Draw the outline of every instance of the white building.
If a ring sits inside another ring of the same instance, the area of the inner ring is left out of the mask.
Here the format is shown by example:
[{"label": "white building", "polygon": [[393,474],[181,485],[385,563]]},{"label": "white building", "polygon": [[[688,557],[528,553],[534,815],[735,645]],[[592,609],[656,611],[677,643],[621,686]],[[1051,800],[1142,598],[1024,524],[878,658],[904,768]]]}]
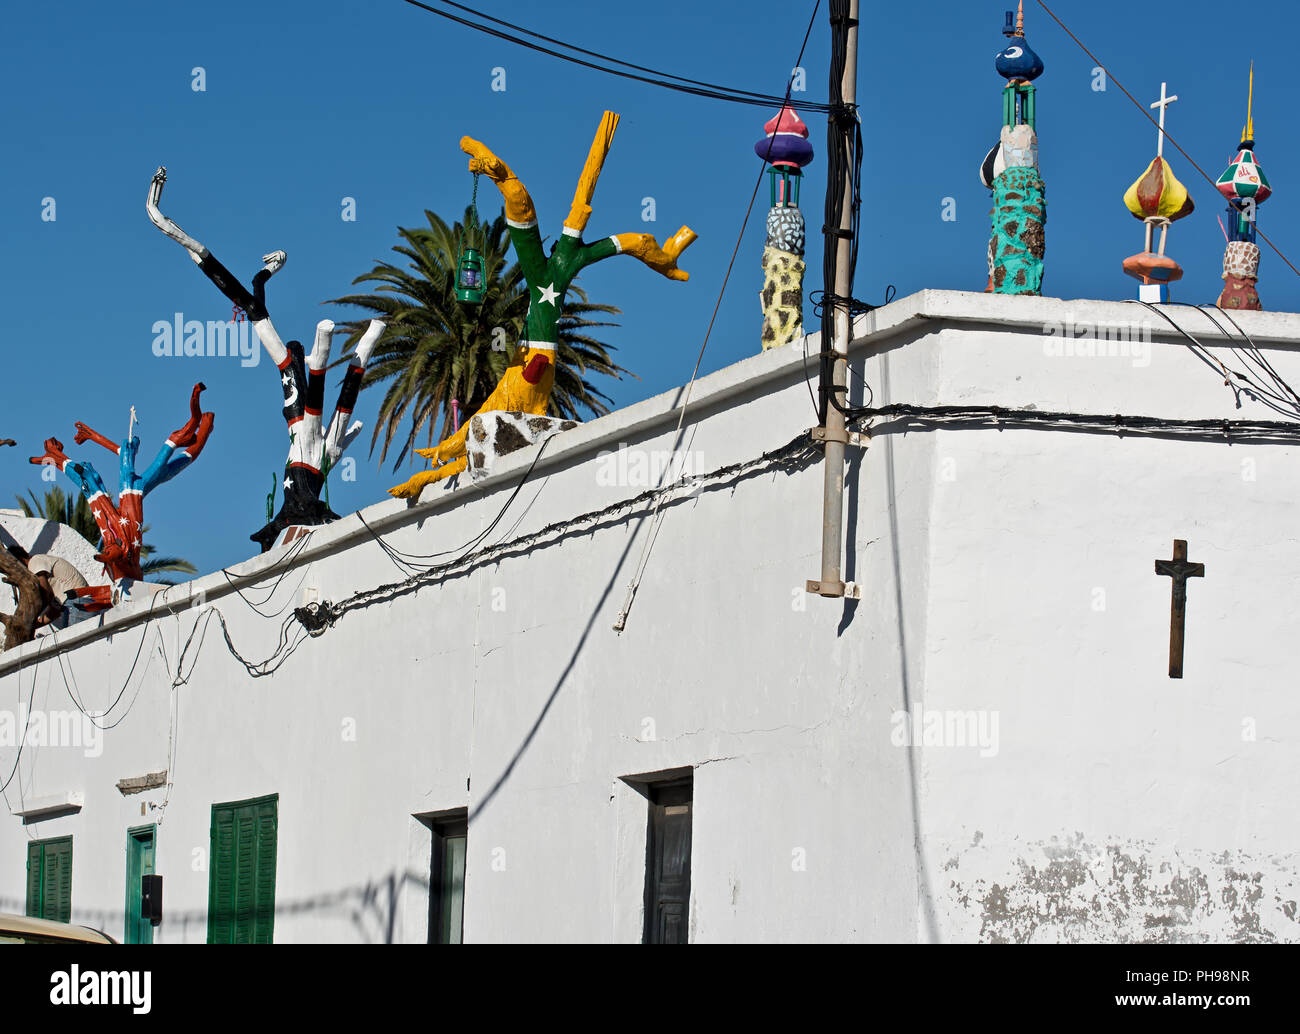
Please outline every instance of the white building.
[{"label": "white building", "polygon": [[[687,483],[669,496],[622,635],[612,631],[651,530],[649,491],[672,449],[681,392],[668,392],[506,458],[485,481],[434,488],[415,507],[385,500],[283,548],[0,656],[0,714],[42,716],[4,795],[13,816],[0,819],[0,911],[24,911],[30,844],[50,841],[46,893],[58,899],[71,836],[70,917],[123,938],[130,855],[164,877],[164,915],[155,942],[204,941],[212,882],[234,903],[240,936],[266,935],[255,916],[273,891],[275,941],[423,941],[462,924],[465,941],[641,941],[650,857],[651,925],[671,938],[681,923],[692,941],[1299,940],[1300,697],[1294,676],[1300,451],[1282,432],[1144,434],[1052,425],[882,424],[865,450],[849,449],[845,575],[861,588],[860,602],[821,599],[803,589],[818,574],[822,511],[820,452],[796,441],[817,423],[806,379],[817,375],[797,344],[752,357],[698,381],[687,419]],[[921,292],[858,319],[852,400],[891,403],[1243,421],[1282,419],[1234,391],[1163,318],[1136,304]],[[1233,316],[1282,375],[1300,386],[1300,316],[1247,312]],[[1205,575],[1188,581],[1184,677],[1169,678],[1171,580],[1154,572],[1180,538]],[[1230,368],[1245,368],[1230,339],[1203,312],[1162,307]],[[313,637],[293,610],[313,600],[350,608]],[[242,824],[245,886],[210,849]],[[8,778],[22,733],[0,721],[0,779]],[[418,586],[399,584],[431,563],[452,562]],[[463,862],[463,897],[439,889]],[[84,730],[71,695],[106,726]],[[213,805],[272,798],[237,813]]]}]

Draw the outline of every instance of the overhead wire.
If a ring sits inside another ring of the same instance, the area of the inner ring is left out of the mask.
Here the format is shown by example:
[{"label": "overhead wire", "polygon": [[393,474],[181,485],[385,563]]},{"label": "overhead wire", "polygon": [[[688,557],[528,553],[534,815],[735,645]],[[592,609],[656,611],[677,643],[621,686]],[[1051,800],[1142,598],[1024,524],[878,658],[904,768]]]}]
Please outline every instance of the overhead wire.
[{"label": "overhead wire", "polygon": [[[1114,83],[1134,105],[1163,135],[1164,140],[1174,147],[1211,186],[1217,190],[1217,181],[1206,173],[1201,167],[1177,142],[1133,95],[1055,13],[1043,0],[1036,0],[1042,8],[1105,74],[1110,82]],[[1284,263],[1300,276],[1300,271],[1265,233],[1256,226],[1256,234],[1266,242]]]},{"label": "overhead wire", "polygon": [[[358,592],[340,602],[321,601],[300,608],[296,615],[312,635],[321,635],[350,611],[391,599],[485,564],[498,562],[544,541],[551,541],[585,527],[594,528],[604,520],[649,506],[676,491],[678,483],[646,489],[637,495],[548,525],[536,531],[484,547],[394,583],[388,583]],[[819,452],[806,433],[801,433],[786,444],[749,460],[734,463],[699,476],[697,480],[701,487],[725,479],[737,479],[756,469],[792,469]]]},{"label": "overhead wire", "polygon": [[1241,354],[1251,359],[1262,372],[1262,375],[1270,379],[1279,392],[1289,397],[1296,405],[1300,413],[1300,396],[1279,373],[1250,336],[1231,315],[1228,311],[1215,304],[1211,306],[1195,306],[1207,316],[1229,339],[1233,336],[1212,313],[1211,309],[1217,310],[1246,342]]},{"label": "overhead wire", "polygon": [[[30,728],[36,685],[37,676],[39,672],[39,658],[45,642],[50,637],[41,637],[37,647],[32,673],[32,684],[28,699],[27,712],[22,736],[18,742],[14,762],[9,775],[0,789],[0,793],[4,793],[11,784],[16,775],[23,751],[26,745]],[[19,688],[19,701],[21,701],[21,677],[24,665],[21,660],[18,665],[16,675]]]},{"label": "overhead wire", "polygon": [[228,584],[246,605],[255,612],[264,617],[275,617],[283,613],[284,608],[272,614],[266,614],[259,609],[273,598],[283,580],[293,568],[292,562],[305,548],[313,532],[309,530],[297,538],[281,557],[277,558],[266,573],[268,578],[280,565],[284,565],[284,569],[267,591],[266,596],[255,604],[235,585],[227,568],[222,568],[220,572]]},{"label": "overhead wire", "polygon": [[[764,162],[759,171],[727,269],[724,275],[712,313],[684,395],[677,425],[675,429],[672,456],[676,457],[681,444],[683,426],[703,358],[750,219],[775,141],[775,134],[769,140]],[[650,524],[628,588],[623,605],[612,627],[615,632],[621,634],[624,629],[658,533],[657,525],[663,497],[659,497],[649,518]],[[794,65],[800,65],[819,10],[821,0],[816,0]],[[787,86],[785,95],[780,101],[782,112],[788,106],[793,85],[793,79]],[[671,463],[663,474],[665,480],[673,468]],[[831,0],[837,4],[843,0]]]},{"label": "overhead wire", "polygon": [[455,553],[463,553],[474,548],[496,528],[532,476],[551,438],[542,441],[524,475],[516,485],[495,517],[483,530],[462,546],[428,554],[416,554],[400,550],[388,543],[366,521],[359,510],[353,514],[398,569],[408,574],[417,572],[437,565],[424,565],[414,561],[430,560]]},{"label": "overhead wire", "polygon": [[864,409],[854,418],[859,421],[893,419],[931,426],[958,424],[993,429],[1007,429],[1046,426],[1050,429],[1067,429],[1105,431],[1123,434],[1204,438],[1211,435],[1230,439],[1287,442],[1300,440],[1300,422],[1258,420],[1250,421],[1213,418],[1192,418],[1184,419],[1118,414],[1093,414],[1020,408],[892,403],[884,406]]},{"label": "overhead wire", "polygon": [[[575,52],[598,58],[602,61],[649,73],[644,75],[612,68],[546,47],[440,9],[418,0],[401,0],[409,5],[483,33],[586,68],[675,91],[708,98],[753,106],[766,107],[782,102],[779,96],[738,89],[673,75],[621,60],[534,32],[446,0],[448,6],[472,13],[477,16]],[[800,106],[808,110],[828,111],[829,104],[803,99]]]},{"label": "overhead wire", "polygon": [[[1300,405],[1285,396],[1284,392],[1290,392],[1289,385],[1281,391],[1266,388],[1247,373],[1230,368],[1221,360],[1213,356],[1202,342],[1164,310],[1149,303],[1136,302],[1161,317],[1190,342],[1191,351],[1207,365],[1221,373],[1225,379],[1225,384],[1244,393],[1251,399],[1284,416],[1300,420]],[[1232,383],[1234,379],[1244,386],[1239,388]],[[1198,306],[1187,306],[1201,311]]]}]

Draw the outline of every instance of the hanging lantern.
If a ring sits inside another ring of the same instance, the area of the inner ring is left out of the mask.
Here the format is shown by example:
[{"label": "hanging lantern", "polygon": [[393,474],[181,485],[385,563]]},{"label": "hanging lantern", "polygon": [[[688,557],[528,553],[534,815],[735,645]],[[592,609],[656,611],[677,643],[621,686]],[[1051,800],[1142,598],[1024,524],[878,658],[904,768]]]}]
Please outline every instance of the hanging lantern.
[{"label": "hanging lantern", "polygon": [[458,265],[456,293],[457,300],[465,303],[480,304],[484,297],[484,274],[482,257],[478,250],[471,247],[462,249]]},{"label": "hanging lantern", "polygon": [[[480,304],[485,297],[485,279],[483,262],[481,254],[477,249],[471,246],[462,246],[459,253],[456,278],[456,298],[461,303]],[[471,217],[465,231],[478,227],[478,217],[476,205],[478,177],[475,173],[471,209]]]}]

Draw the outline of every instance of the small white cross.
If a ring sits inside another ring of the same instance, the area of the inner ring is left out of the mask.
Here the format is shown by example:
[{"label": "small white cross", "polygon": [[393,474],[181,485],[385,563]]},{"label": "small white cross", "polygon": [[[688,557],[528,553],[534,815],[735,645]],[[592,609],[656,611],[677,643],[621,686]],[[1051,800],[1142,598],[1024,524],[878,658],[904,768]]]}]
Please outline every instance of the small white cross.
[{"label": "small white cross", "polygon": [[1163,145],[1165,137],[1164,125],[1167,106],[1179,99],[1177,95],[1167,96],[1167,84],[1162,82],[1160,100],[1149,106],[1153,109],[1159,108],[1159,132],[1157,157],[1163,157]]}]

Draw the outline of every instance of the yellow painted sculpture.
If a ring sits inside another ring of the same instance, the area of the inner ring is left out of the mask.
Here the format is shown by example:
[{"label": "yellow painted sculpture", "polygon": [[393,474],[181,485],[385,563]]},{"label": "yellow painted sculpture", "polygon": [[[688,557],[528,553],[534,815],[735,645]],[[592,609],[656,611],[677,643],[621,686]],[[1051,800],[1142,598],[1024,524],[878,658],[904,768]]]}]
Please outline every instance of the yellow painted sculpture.
[{"label": "yellow painted sculpture", "polygon": [[[544,250],[533,199],[513,171],[485,145],[466,136],[460,140],[461,149],[470,155],[469,171],[488,176],[502,193],[510,236],[531,296],[524,335],[504,375],[477,413],[500,411],[545,415],[554,383],[559,320],[563,310],[564,295],[576,275],[586,266],[616,254],[629,254],[669,279],[686,281],[689,274],[677,267],[677,258],[698,236],[685,225],[660,247],[654,235],[635,233],[617,234],[588,244],[581,237],[592,211],[591,201],[620,116],[606,111],[592,142],[561,237],[548,257]],[[436,467],[419,473],[388,492],[398,498],[415,499],[425,486],[466,470],[466,436],[471,422],[467,419],[459,431],[432,448],[416,451],[433,461]]]},{"label": "yellow painted sculpture", "polygon": [[1172,221],[1183,218],[1194,210],[1194,204],[1185,186],[1177,179],[1167,161],[1157,156],[1126,192],[1123,199],[1126,206],[1137,219],[1157,218]]}]

